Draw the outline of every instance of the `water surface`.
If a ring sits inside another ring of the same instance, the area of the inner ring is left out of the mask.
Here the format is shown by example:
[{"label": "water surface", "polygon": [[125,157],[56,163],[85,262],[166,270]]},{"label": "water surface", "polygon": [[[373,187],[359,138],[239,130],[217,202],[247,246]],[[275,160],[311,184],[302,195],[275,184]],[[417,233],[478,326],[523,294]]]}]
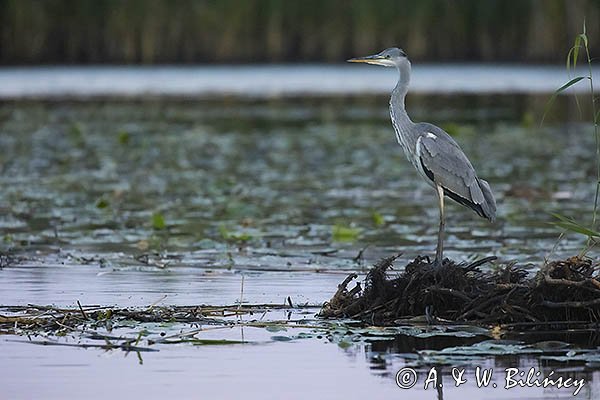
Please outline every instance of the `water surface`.
[{"label": "water surface", "polygon": [[[128,306],[256,303],[316,305],[312,310],[268,313],[266,321],[293,319],[317,324],[314,315],[349,271],[363,272],[380,257],[403,252],[400,265],[418,254],[433,254],[438,220],[434,193],[416,174],[394,141],[385,96],[320,96],[277,99],[219,97],[213,100],[9,101],[0,104],[0,230],[4,267],[0,271],[0,305],[53,304],[60,307],[87,304]],[[441,363],[448,380],[448,367],[463,362],[502,369],[512,366],[544,368],[585,378],[589,383],[577,398],[595,398],[598,379],[594,361],[548,361],[536,353],[485,354],[464,356],[422,353],[418,351],[474,345],[490,337],[452,337],[441,341],[400,336],[394,340],[351,341],[351,335],[293,327],[281,332],[240,326],[199,333],[202,338],[245,340],[245,344],[220,346],[164,345],[142,355],[143,364],[134,353],[27,344],[24,336],[2,335],[0,367],[6,398],[104,398],[97,381],[108,382],[115,393],[131,393],[149,398],[179,397],[252,398],[389,398],[438,397],[437,390],[399,389],[394,382],[395,372],[408,365],[422,372]],[[576,255],[584,239],[569,235],[560,241],[549,212],[559,212],[583,220],[589,217],[594,191],[593,137],[588,127],[577,122],[577,110],[563,98],[542,129],[536,128],[546,98],[525,95],[449,96],[414,95],[408,99],[413,119],[435,122],[456,136],[481,176],[489,181],[498,199],[498,221],[491,224],[458,205],[449,205],[447,256],[463,261],[495,254],[501,264],[513,260],[534,272],[544,259]],[[572,391],[535,388],[506,390],[470,386],[446,388],[443,397],[508,398],[572,398]],[[186,324],[119,327],[111,334],[136,337],[143,328],[155,335],[191,330]],[[578,337],[559,356],[597,347],[594,339]],[[78,344],[92,340],[75,332],[40,338]],[[519,337],[529,344],[549,337]]]},{"label": "water surface", "polygon": [[[0,98],[10,99],[21,98],[71,98],[165,96],[204,98],[227,95],[257,98],[270,98],[284,96],[344,95],[387,94],[394,85],[398,74],[391,68],[343,65],[290,65],[202,66],[186,67],[174,66],[138,67],[117,66],[95,67],[54,67],[0,68]],[[588,71],[582,68],[568,72],[561,65],[476,64],[415,64],[410,88],[413,93],[442,94],[472,94],[493,93],[512,94],[551,93],[572,77],[587,75]],[[589,88],[583,83],[570,88],[571,93],[585,93]]]}]

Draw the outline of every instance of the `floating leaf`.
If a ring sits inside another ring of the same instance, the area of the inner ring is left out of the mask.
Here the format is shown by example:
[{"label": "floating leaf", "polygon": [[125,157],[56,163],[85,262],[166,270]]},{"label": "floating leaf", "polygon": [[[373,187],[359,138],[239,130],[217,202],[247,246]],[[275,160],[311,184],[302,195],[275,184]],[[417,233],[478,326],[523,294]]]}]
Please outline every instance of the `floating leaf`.
[{"label": "floating leaf", "polygon": [[385,221],[383,215],[377,212],[373,212],[372,217],[373,222],[375,225],[375,226],[379,227],[385,224]]},{"label": "floating leaf", "polygon": [[120,131],[118,134],[118,140],[120,144],[124,145],[129,144],[130,140],[130,134],[126,131]]},{"label": "floating leaf", "polygon": [[[522,354],[538,354],[542,352],[542,350],[524,344],[519,342],[506,340],[486,340],[488,341],[483,341],[470,346],[449,347],[442,349],[439,353],[449,354],[474,355],[499,355]],[[436,352],[432,351],[430,352],[434,353]]]},{"label": "floating leaf", "polygon": [[165,220],[162,214],[158,213],[154,213],[152,216],[152,227],[157,230],[161,230],[166,228],[166,225]]},{"label": "floating leaf", "polygon": [[104,209],[108,207],[109,206],[109,202],[108,200],[104,198],[100,198],[96,203],[96,207],[99,209]]},{"label": "floating leaf", "polygon": [[[391,336],[380,335],[382,336],[367,336],[362,339],[366,342],[374,342],[387,341],[391,341],[396,339],[395,337],[390,335]],[[358,340],[354,340],[354,341],[358,341],[361,339],[356,339]]]},{"label": "floating leaf", "polygon": [[332,229],[332,235],[333,241],[344,242],[350,242],[355,241],[358,237],[360,233],[360,229],[356,228],[339,225],[334,225]]},{"label": "floating leaf", "polygon": [[539,342],[532,344],[532,347],[543,350],[544,351],[553,351],[566,349],[571,347],[571,344],[566,342],[558,341],[541,341],[543,342]]},{"label": "floating leaf", "polygon": [[225,225],[220,225],[218,229],[220,234],[223,239],[228,240],[240,241],[245,242],[250,240],[254,237],[249,233],[245,232],[233,232],[228,229]]},{"label": "floating leaf", "polygon": [[279,325],[270,325],[265,328],[268,331],[273,333],[278,332],[284,331],[288,330],[284,327]]},{"label": "floating leaf", "polygon": [[194,345],[226,345],[239,344],[243,344],[246,342],[242,341],[233,340],[217,339],[193,339],[188,341]]},{"label": "floating leaf", "polygon": [[272,340],[274,341],[285,342],[293,340],[293,338],[286,336],[272,336],[271,339]]}]

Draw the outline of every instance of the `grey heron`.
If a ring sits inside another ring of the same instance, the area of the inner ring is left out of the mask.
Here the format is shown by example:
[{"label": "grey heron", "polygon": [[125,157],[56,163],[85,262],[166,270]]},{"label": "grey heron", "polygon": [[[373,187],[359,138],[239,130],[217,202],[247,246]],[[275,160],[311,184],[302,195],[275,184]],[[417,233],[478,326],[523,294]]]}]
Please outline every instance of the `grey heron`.
[{"label": "grey heron", "polygon": [[399,79],[391,94],[389,105],[392,124],[398,141],[406,156],[426,182],[435,189],[438,197],[439,213],[440,218],[435,263],[438,268],[443,264],[443,247],[445,222],[444,207],[444,195],[462,205],[472,209],[480,216],[494,222],[496,212],[496,203],[488,182],[478,177],[474,168],[455,140],[444,130],[430,123],[414,123],[407,114],[405,107],[405,97],[407,93],[411,74],[411,64],[403,50],[398,48],[389,48],[379,53],[369,56],[349,59],[348,62],[365,63],[396,68],[399,73]]}]

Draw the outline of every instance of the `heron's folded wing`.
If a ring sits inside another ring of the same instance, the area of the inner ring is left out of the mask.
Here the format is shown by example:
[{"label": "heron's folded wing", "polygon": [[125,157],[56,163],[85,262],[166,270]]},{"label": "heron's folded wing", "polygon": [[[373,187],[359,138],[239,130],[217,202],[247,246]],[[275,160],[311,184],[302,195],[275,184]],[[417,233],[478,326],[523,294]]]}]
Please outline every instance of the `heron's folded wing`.
[{"label": "heron's folded wing", "polygon": [[428,133],[418,138],[417,148],[422,166],[432,174],[434,182],[440,185],[447,191],[463,199],[478,205],[484,204],[486,201],[479,184],[475,171],[470,162],[460,148],[453,142],[449,141],[443,136],[432,133]]}]

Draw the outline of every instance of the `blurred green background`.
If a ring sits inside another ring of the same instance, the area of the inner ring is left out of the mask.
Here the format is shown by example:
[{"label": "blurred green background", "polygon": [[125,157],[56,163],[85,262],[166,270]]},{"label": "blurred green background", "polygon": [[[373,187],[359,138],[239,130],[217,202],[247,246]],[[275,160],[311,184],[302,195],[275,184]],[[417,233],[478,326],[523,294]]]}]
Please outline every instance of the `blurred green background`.
[{"label": "blurred green background", "polygon": [[412,59],[428,61],[555,62],[563,59],[585,17],[592,47],[599,44],[600,0],[339,0],[103,0],[0,0],[0,63],[4,65],[39,64],[135,64],[305,62],[338,62],[352,55],[370,54],[390,46],[404,47]]}]

